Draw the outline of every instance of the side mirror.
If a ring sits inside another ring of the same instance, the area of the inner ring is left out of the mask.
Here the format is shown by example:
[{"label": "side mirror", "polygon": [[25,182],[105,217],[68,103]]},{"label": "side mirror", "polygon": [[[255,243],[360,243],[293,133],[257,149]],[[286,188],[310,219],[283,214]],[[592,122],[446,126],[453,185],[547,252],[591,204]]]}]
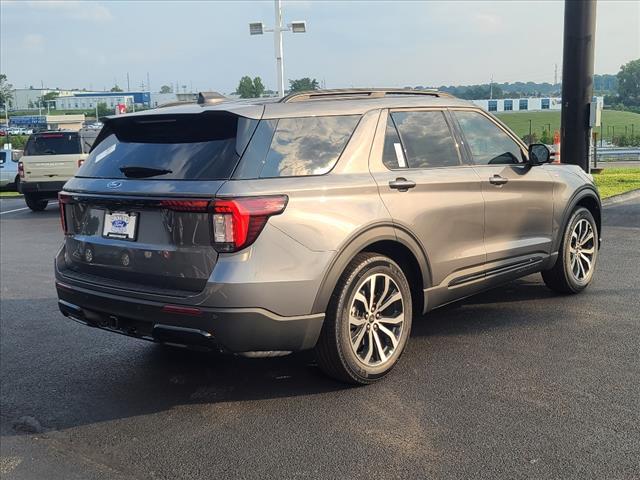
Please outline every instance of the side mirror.
[{"label": "side mirror", "polygon": [[551,158],[551,153],[549,149],[546,145],[542,144],[531,144],[528,149],[529,157],[529,164],[534,165],[540,165],[545,163],[549,163]]}]

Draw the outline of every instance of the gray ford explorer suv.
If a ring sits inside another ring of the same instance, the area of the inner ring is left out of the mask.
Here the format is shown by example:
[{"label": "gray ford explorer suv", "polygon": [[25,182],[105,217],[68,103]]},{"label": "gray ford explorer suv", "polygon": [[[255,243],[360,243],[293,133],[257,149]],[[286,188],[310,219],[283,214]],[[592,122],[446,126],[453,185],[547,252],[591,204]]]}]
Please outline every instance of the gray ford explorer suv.
[{"label": "gray ford explorer suv", "polygon": [[87,160],[59,195],[64,243],[55,260],[56,285],[62,314],[88,325],[161,343],[236,352],[315,350],[319,366],[330,375],[347,382],[367,384],[385,376],[398,361],[409,338],[413,316],[536,271],[554,291],[577,294],[592,281],[600,245],[601,201],[591,178],[576,166],[549,163],[549,150],[543,145],[525,146],[506,126],[474,105],[438,92],[394,90],[338,90],[297,93],[278,100],[228,101],[219,99],[108,118]]}]

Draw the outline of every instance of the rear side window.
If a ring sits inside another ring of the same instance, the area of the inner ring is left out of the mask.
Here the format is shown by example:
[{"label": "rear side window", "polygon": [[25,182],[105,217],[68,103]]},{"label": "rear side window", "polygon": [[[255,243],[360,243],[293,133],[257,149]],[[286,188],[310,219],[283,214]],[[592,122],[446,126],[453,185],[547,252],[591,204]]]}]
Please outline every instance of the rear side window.
[{"label": "rear side window", "polygon": [[0,152],[0,164],[4,164],[6,160],[6,152]]},{"label": "rear side window", "polygon": [[98,142],[76,176],[81,177],[108,178],[126,178],[130,171],[142,172],[142,178],[188,180],[213,180],[228,179],[236,166],[259,121],[242,117],[226,112],[205,112],[198,114],[158,115],[124,117],[104,126]]},{"label": "rear side window", "polygon": [[52,132],[32,135],[29,139],[25,147],[24,156],[44,155],[58,155],[77,154],[81,153],[81,147],[78,134],[77,132]]},{"label": "rear side window", "polygon": [[359,115],[335,116],[296,118],[285,118],[278,121],[264,164],[259,176],[260,178],[320,175],[327,173],[332,169],[347,143],[359,120]]},{"label": "rear side window", "polygon": [[394,160],[401,168],[404,160],[409,168],[427,168],[456,166],[460,165],[458,153],[455,142],[442,111],[413,111],[411,112],[392,112],[390,117],[397,128],[404,149],[399,149],[395,141],[393,132],[389,132],[392,126],[388,125],[383,160],[387,166]]}]

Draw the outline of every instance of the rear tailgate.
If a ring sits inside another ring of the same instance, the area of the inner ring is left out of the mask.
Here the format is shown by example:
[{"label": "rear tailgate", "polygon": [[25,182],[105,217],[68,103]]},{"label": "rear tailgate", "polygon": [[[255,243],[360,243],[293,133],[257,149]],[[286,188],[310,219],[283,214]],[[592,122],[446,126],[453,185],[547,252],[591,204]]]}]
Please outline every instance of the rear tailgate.
[{"label": "rear tailgate", "polygon": [[[60,197],[66,231],[63,274],[88,282],[123,288],[131,291],[162,292],[174,295],[186,295],[203,290],[217,260],[217,253],[213,247],[211,215],[209,206],[212,196],[197,198],[183,196],[171,197],[145,197],[63,193]],[[214,195],[223,182],[208,182],[208,190]]]},{"label": "rear tailgate", "polygon": [[107,121],[89,156],[74,178],[68,181],[60,195],[65,242],[64,259],[57,263],[65,275],[101,286],[111,286],[134,292],[161,293],[186,296],[203,290],[218,258],[213,239],[213,200],[220,187],[229,179],[259,121],[224,112],[206,112],[196,114],[157,114],[126,116]]},{"label": "rear tailgate", "polygon": [[22,160],[25,174],[24,181],[33,182],[56,181],[66,181],[74,175],[78,168],[79,161],[87,155],[79,154],[56,155],[23,156]]}]

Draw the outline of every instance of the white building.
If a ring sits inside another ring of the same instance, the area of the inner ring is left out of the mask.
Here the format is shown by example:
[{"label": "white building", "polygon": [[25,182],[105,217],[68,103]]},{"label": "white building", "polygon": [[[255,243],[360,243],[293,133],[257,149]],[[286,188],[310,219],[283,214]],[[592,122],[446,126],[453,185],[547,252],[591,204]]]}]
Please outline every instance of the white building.
[{"label": "white building", "polygon": [[55,106],[56,110],[82,110],[95,109],[99,103],[103,103],[113,110],[119,104],[125,104],[127,107],[127,111],[131,111],[134,103],[134,96],[125,94],[121,95],[105,94],[95,93],[97,94],[86,94],[86,92],[82,92],[82,95],[66,96],[61,96],[55,99]]},{"label": "white building", "polygon": [[[12,96],[10,110],[19,110],[38,109],[38,103],[43,95],[53,92],[57,92],[61,96],[69,96],[82,92],[78,90],[69,90],[25,88],[26,89],[14,89],[12,92]],[[43,108],[46,108],[46,105],[39,105]]]},{"label": "white building", "polygon": [[166,104],[170,104],[176,102],[196,102],[198,97],[197,93],[187,93],[150,93],[151,107],[154,108],[159,107]]},{"label": "white building", "polygon": [[554,110],[561,110],[561,98],[557,97],[531,97],[527,98],[501,99],[487,99],[473,100],[474,103],[487,111],[491,112],[520,111],[524,110],[531,111]]}]

